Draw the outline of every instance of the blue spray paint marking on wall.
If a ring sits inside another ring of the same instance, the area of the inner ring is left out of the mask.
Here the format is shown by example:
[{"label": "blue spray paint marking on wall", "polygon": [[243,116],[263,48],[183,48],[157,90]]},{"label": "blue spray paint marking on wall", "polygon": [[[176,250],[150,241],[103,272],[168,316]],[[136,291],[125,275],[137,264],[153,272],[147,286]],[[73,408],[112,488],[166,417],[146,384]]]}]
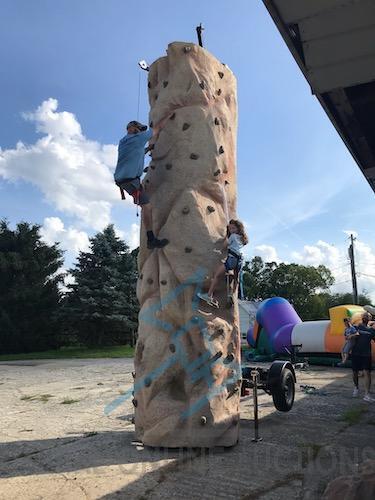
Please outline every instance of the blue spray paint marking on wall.
[{"label": "blue spray paint marking on wall", "polygon": [[[204,406],[213,398],[223,392],[228,385],[236,383],[240,377],[241,368],[238,362],[234,361],[226,363],[218,353],[213,353],[210,349],[211,340],[208,334],[205,322],[200,316],[193,316],[185,324],[172,334],[171,340],[175,346],[175,351],[155,369],[134,384],[131,389],[105,406],[104,414],[108,415],[133,396],[146,386],[146,380],[151,383],[177,362],[189,375],[193,383],[203,380],[207,383],[207,394],[201,397],[182,412],[181,419],[187,418]],[[199,269],[198,271],[156,303],[140,313],[139,320],[152,326],[170,333],[174,328],[172,324],[157,318],[156,314],[172,302],[188,287],[193,285],[196,287],[192,302],[192,314],[198,309],[199,299],[196,294],[201,291],[201,287],[207,270]],[[206,349],[198,358],[190,361],[183,344],[183,336],[193,328],[198,329],[203,337]],[[216,385],[210,368],[217,363],[225,364],[232,369],[233,375],[220,385]]]}]

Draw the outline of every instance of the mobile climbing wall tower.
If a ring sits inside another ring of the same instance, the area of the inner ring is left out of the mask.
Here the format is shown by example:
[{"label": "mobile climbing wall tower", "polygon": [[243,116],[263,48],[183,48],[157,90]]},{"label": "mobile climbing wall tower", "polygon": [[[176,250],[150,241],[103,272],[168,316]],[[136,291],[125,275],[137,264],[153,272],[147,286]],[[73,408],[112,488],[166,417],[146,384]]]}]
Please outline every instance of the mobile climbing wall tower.
[{"label": "mobile climbing wall tower", "polygon": [[238,441],[239,419],[240,348],[237,304],[228,308],[226,302],[226,288],[224,279],[216,294],[220,305],[219,309],[214,309],[196,299],[196,291],[207,291],[210,279],[226,254],[225,248],[226,228],[229,218],[236,218],[236,142],[237,118],[236,80],[230,69],[201,47],[190,43],[175,42],[168,45],[167,56],[155,61],[150,67],[148,83],[150,107],[150,125],[170,116],[155,145],[144,184],[151,201],[153,212],[153,229],[159,238],[168,238],[170,242],[164,249],[149,251],[146,246],[145,231],[141,231],[137,293],[141,308],[135,360],[135,387],[134,391],[135,423],[137,436],[145,445],[171,447],[198,447],[231,446]]}]

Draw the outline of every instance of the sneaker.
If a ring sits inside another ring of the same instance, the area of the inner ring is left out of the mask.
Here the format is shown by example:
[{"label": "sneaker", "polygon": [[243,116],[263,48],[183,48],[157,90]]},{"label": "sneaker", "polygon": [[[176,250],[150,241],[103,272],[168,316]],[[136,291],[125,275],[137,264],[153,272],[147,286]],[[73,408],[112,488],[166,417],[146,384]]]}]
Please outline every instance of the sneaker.
[{"label": "sneaker", "polygon": [[218,302],[214,298],[210,296],[206,293],[197,293],[197,295],[200,299],[204,301],[209,305],[213,307],[219,308],[219,306]]},{"label": "sneaker", "polygon": [[147,241],[147,248],[149,249],[162,248],[166,246],[169,242],[169,240],[164,238],[160,240],[156,238]]},{"label": "sneaker", "polygon": [[352,396],[354,397],[358,397],[359,393],[359,389],[358,388],[354,388]]},{"label": "sneaker", "polygon": [[364,401],[367,402],[375,402],[375,399],[374,398],[369,395],[371,394],[366,394],[363,398]]}]

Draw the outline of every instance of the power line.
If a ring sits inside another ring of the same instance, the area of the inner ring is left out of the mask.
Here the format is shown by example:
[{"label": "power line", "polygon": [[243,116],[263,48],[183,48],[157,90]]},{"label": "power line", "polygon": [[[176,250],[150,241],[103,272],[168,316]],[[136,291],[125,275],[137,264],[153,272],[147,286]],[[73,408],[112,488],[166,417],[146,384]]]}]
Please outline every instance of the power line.
[{"label": "power line", "polygon": [[371,275],[366,273],[358,272],[358,275],[363,276],[369,277],[371,278],[375,278],[375,275]]}]

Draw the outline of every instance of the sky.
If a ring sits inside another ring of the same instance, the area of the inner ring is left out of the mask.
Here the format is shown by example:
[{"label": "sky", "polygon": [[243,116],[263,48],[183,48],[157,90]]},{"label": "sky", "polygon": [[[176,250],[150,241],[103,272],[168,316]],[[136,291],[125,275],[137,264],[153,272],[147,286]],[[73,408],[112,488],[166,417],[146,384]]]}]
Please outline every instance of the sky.
[{"label": "sky", "polygon": [[238,217],[245,222],[250,240],[245,256],[259,255],[267,261],[292,262],[307,265],[328,265],[337,281],[331,292],[351,292],[350,270],[347,250],[350,232],[356,235],[355,248],[359,291],[367,291],[375,303],[375,196],[368,184],[315,97],[260,0],[215,0],[180,2],[173,0],[133,2],[125,0],[1,0],[0,12],[0,218],[6,218],[13,227],[21,220],[41,225],[41,235],[47,243],[60,242],[65,252],[65,265],[70,268],[80,250],[87,250],[90,237],[110,223],[133,249],[139,242],[139,219],[130,201],[122,202],[113,181],[118,141],[124,133],[124,124],[135,118],[148,123],[147,76],[136,63],[143,58],[150,63],[165,54],[168,43],[175,41],[197,42],[195,28],[202,21],[205,48],[230,67],[237,77],[239,116],[237,159]]}]

